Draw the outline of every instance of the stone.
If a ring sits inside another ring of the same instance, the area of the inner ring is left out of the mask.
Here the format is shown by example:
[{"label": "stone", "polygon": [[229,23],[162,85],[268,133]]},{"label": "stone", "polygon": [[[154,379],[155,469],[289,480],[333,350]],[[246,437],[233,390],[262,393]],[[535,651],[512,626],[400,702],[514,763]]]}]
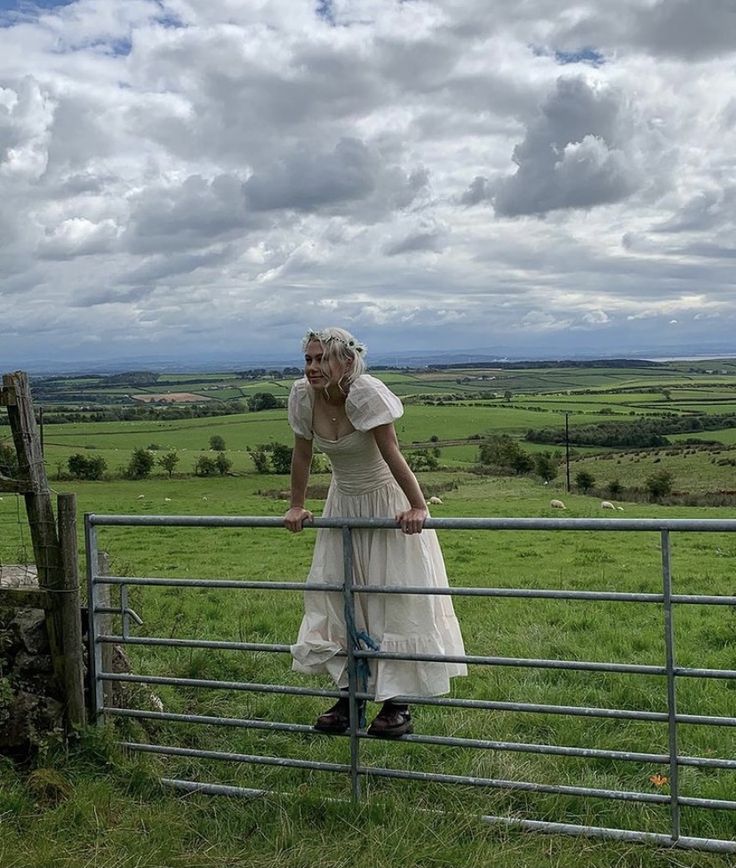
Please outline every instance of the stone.
[{"label": "stone", "polygon": [[10,624],[16,631],[25,649],[32,654],[39,654],[48,652],[49,646],[43,609],[19,609]]}]

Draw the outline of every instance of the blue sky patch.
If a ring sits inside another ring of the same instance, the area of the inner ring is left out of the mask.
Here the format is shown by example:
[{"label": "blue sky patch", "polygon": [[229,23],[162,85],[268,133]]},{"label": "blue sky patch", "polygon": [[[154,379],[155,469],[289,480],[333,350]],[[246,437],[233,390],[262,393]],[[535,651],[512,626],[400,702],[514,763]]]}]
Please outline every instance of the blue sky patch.
[{"label": "blue sky patch", "polygon": [[569,52],[556,50],[554,53],[555,59],[559,64],[563,65],[577,63],[586,63],[598,67],[605,63],[605,58],[600,52],[592,48],[584,48],[577,51]]}]

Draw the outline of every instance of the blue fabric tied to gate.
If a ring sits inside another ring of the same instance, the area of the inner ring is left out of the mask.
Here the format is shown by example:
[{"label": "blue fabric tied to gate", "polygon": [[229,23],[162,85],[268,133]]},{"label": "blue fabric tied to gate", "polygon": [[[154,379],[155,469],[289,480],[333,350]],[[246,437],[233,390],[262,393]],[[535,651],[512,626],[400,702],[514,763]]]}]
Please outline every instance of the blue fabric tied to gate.
[{"label": "blue fabric tied to gate", "polygon": [[[354,651],[366,650],[379,651],[381,646],[366,631],[358,630],[355,624],[350,608],[346,603],[345,610],[345,617],[347,630]],[[367,692],[369,678],[371,674],[369,660],[359,657],[356,661],[356,673],[360,692]],[[359,715],[359,725],[362,729],[365,725],[365,701],[358,701]]]}]

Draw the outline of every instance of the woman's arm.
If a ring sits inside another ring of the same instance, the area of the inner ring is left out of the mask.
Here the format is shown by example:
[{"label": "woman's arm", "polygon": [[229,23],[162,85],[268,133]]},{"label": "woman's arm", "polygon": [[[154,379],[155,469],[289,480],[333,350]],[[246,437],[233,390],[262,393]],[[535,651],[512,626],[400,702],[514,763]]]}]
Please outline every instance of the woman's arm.
[{"label": "woman's arm", "polygon": [[291,505],[284,517],[284,525],[292,532],[302,531],[303,521],[313,519],[312,513],[304,508],[311,463],[313,448],[313,441],[295,435],[292,457],[290,490],[291,494]]},{"label": "woman's arm", "polygon": [[396,515],[397,521],[405,533],[420,533],[428,514],[423,495],[415,475],[408,465],[400,450],[393,422],[371,429],[380,451],[392,474],[409,501],[410,509]]}]

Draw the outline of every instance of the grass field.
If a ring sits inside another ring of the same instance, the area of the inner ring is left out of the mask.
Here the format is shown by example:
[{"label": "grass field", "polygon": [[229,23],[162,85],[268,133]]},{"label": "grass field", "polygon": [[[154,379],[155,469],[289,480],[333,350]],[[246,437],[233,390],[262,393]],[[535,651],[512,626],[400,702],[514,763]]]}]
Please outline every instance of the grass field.
[{"label": "grass field", "polygon": [[[170,866],[282,866],[290,868],[392,865],[427,868],[458,866],[723,866],[725,857],[659,850],[637,845],[525,834],[481,825],[477,815],[495,814],[667,832],[667,809],[613,801],[376,779],[366,782],[366,803],[353,805],[330,801],[350,796],[346,775],[193,759],[123,756],[111,745],[116,738],[343,763],[347,755],[347,739],[206,725],[127,721],[111,732],[87,733],[80,747],[66,752],[47,739],[36,764],[59,775],[64,785],[43,787],[24,769],[0,764],[0,864],[4,868]],[[277,494],[289,486],[286,477],[256,475],[245,448],[290,438],[284,410],[201,419],[57,425],[46,428],[46,457],[50,474],[75,451],[104,456],[111,470],[125,463],[132,449],[152,445],[181,454],[176,475],[139,481],[62,482],[57,487],[77,492],[80,512],[143,514],[281,515],[287,504]],[[717,377],[695,363],[663,370],[503,370],[504,383],[476,388],[514,390],[513,399],[438,406],[409,403],[396,428],[403,445],[499,432],[521,437],[529,427],[563,426],[562,410],[571,410],[571,425],[610,419],[610,413],[690,412],[691,400],[726,413],[735,366]],[[661,591],[659,540],[651,533],[444,531],[440,536],[453,586],[543,587],[648,592]],[[541,600],[457,598],[455,603],[469,654],[662,664],[663,618],[659,606]],[[311,561],[312,531],[295,536],[276,530],[104,528],[99,543],[110,552],[113,575],[303,580]],[[299,592],[130,588],[130,602],[145,622],[136,635],[280,643],[293,641],[302,614]],[[666,793],[649,779],[668,770],[656,764],[366,740],[361,749],[364,764],[516,780]],[[418,734],[667,753],[667,730],[661,724],[542,714],[415,707]],[[476,665],[453,689],[458,698],[664,711],[667,689],[662,677]],[[454,485],[432,513],[441,516],[559,516],[549,498],[563,496],[569,517],[601,516],[600,498],[564,493],[561,477],[546,487],[533,477],[476,477],[462,470],[476,460],[477,445],[441,446],[442,473],[419,475],[425,492]],[[671,469],[677,489],[692,491],[736,490],[736,465],[736,449],[713,453],[691,448],[577,454],[572,470],[590,469],[600,487],[614,477],[624,486],[640,485],[654,469]],[[292,673],[287,655],[216,650],[127,647],[134,672],[329,688],[328,682]],[[154,688],[168,712],[309,724],[325,705],[324,699],[165,686]],[[723,534],[674,534],[673,571],[676,593],[735,594],[736,541]],[[734,607],[678,607],[675,614],[677,665],[736,669]],[[735,684],[729,680],[680,679],[677,698],[679,712],[733,716]],[[248,801],[181,795],[160,788],[160,775],[224,782],[292,794]],[[21,500],[5,494],[0,499],[0,564],[31,559]],[[682,725],[679,748],[682,754],[723,757],[736,756],[736,728]],[[479,374],[470,370],[411,376],[395,371],[380,374],[402,394],[454,393],[457,378]],[[682,768],[682,791],[697,797],[733,799],[733,771]],[[187,474],[213,434],[222,435],[239,477],[196,478]],[[683,834],[736,838],[736,818],[732,812],[683,809]],[[733,509],[627,503],[617,516],[733,517]],[[198,385],[263,391],[264,385],[206,376]],[[130,688],[118,697],[121,704],[151,710],[149,692]],[[645,392],[561,395],[573,389],[609,390],[631,387]],[[161,378],[157,390],[193,391],[173,378]],[[733,444],[733,429],[696,435]]]},{"label": "grass field", "polygon": [[[36,805],[21,774],[5,768],[0,846],[4,865],[160,865],[308,865],[324,847],[328,865],[371,864],[377,853],[410,865],[509,864],[510,853],[519,865],[718,865],[718,857],[680,855],[675,862],[651,849],[618,844],[582,843],[485,829],[470,819],[476,813],[506,814],[665,831],[666,810],[622,803],[377,780],[368,784],[369,807],[326,807],[325,799],[349,796],[345,776],[192,760],[110,759],[105,774],[95,773],[88,749],[80,755],[50,762],[69,781],[72,794],[58,805]],[[453,585],[659,591],[659,540],[650,534],[455,532],[440,534]],[[661,614],[657,608],[614,603],[464,599],[455,601],[469,653],[660,664],[663,658]],[[310,560],[311,532],[294,537],[280,531],[100,528],[100,544],[111,553],[113,574],[271,580],[304,577]],[[131,588],[131,604],[145,621],[138,634],[278,643],[292,641],[302,610],[298,594],[269,592]],[[667,771],[655,765],[372,742],[363,746],[364,763],[480,776],[653,791],[650,775]],[[662,725],[506,712],[452,711],[426,707],[415,710],[419,733],[666,753],[667,733]],[[456,697],[664,710],[665,688],[662,678],[476,666],[454,687]],[[252,475],[241,479],[191,480],[74,484],[82,511],[139,513],[282,514],[284,502],[257,493],[263,478]],[[345,762],[346,740],[156,722],[122,726],[125,738],[211,749]],[[283,654],[130,647],[134,671],[191,677],[326,686],[326,682],[293,674]],[[164,687],[155,688],[169,712],[309,723],[324,705],[324,700]],[[548,488],[526,479],[471,479],[446,495],[435,515],[551,515]],[[677,592],[732,593],[736,542],[720,535],[674,537],[673,567]],[[711,667],[733,666],[733,611],[725,607],[680,608],[676,614],[678,664]],[[297,793],[299,798],[237,803],[160,792],[153,780],[159,773]],[[677,689],[680,712],[733,714],[733,684],[687,681]],[[696,755],[733,757],[736,741],[731,730],[682,726],[680,751]],[[683,788],[690,795],[729,799],[733,791],[733,772],[684,769]],[[684,820],[687,834],[736,836],[736,819],[727,812],[709,813],[688,809]],[[7,561],[22,544],[15,497],[0,502],[2,558]],[[628,505],[626,515],[730,516],[731,511]],[[600,515],[598,500],[566,495],[569,516]],[[346,836],[373,849],[348,862],[340,822],[354,830]],[[149,708],[145,691],[129,691],[124,702]],[[431,858],[425,840],[434,828],[442,841]],[[455,819],[423,815],[427,808],[449,810]],[[118,821],[138,834],[123,842]],[[72,847],[82,848],[88,861],[76,863]],[[251,827],[247,849],[237,831]],[[20,841],[27,847],[25,863],[17,853]],[[137,840],[145,827],[146,846]]]}]

